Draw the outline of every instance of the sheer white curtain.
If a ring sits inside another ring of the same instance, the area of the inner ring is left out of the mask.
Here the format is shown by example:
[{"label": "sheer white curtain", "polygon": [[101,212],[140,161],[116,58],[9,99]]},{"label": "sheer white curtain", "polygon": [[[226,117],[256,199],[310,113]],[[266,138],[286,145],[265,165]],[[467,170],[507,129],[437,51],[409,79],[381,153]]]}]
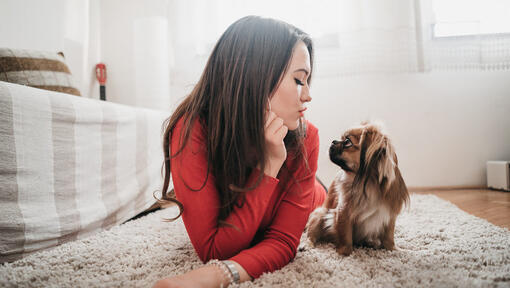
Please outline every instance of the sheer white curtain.
[{"label": "sheer white curtain", "polygon": [[417,50],[414,1],[404,0],[330,0],[316,1],[304,0],[282,1],[263,0],[257,1],[221,0],[216,1],[206,0],[189,0],[187,1],[170,1],[169,15],[171,22],[173,52],[176,60],[175,68],[181,76],[187,66],[203,64],[214,44],[225,29],[236,20],[247,15],[258,15],[280,19],[295,25],[310,34],[316,43],[316,56],[318,73],[323,75],[340,74],[355,74],[369,72],[404,72],[417,70]]},{"label": "sheer white curtain", "polygon": [[299,27],[311,35],[316,45],[316,76],[354,75],[376,73],[407,73],[454,69],[510,69],[510,43],[508,35],[463,37],[434,38],[431,30],[436,20],[432,8],[433,0],[328,0],[318,1],[304,0],[282,1],[263,0],[255,1],[223,0],[169,0],[169,24],[171,48],[175,60],[172,71],[174,79],[185,78],[197,78],[214,44],[226,28],[237,19],[247,15],[257,15],[281,19]]},{"label": "sheer white curtain", "polygon": [[199,73],[216,42],[229,25],[241,18],[248,15],[257,15],[279,19],[295,25],[313,36],[315,41],[324,45],[338,47],[336,34],[340,25],[338,14],[340,7],[338,1],[334,0],[313,1],[307,0],[279,1],[268,0],[250,1],[228,0],[191,0],[183,1],[176,0],[170,1],[169,10],[170,41],[172,46],[174,63],[172,71],[174,77],[173,81],[186,78],[197,78]]},{"label": "sheer white curtain", "polygon": [[[340,22],[337,28],[339,48],[329,49],[324,60],[320,54],[321,62],[328,66],[329,74],[334,73],[342,75],[373,73],[383,73],[414,72],[420,70],[422,58],[421,48],[419,29],[415,15],[415,1],[411,0],[342,0],[337,14]],[[335,66],[327,65],[333,62]]]}]

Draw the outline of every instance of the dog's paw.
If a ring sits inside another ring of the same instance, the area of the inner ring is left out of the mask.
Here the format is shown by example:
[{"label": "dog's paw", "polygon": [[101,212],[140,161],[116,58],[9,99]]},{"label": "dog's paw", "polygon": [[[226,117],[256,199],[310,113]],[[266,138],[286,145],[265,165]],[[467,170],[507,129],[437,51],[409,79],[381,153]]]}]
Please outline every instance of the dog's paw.
[{"label": "dog's paw", "polygon": [[398,248],[394,243],[393,241],[384,242],[383,240],[383,248],[390,251],[398,250]]},{"label": "dog's paw", "polygon": [[348,256],[353,252],[353,248],[352,245],[344,245],[346,246],[341,246],[337,248],[337,253],[344,256]]},{"label": "dog's paw", "polygon": [[323,223],[323,216],[327,213],[327,209],[320,207],[315,210],[310,214],[308,224],[306,225],[307,229],[307,237],[313,245],[317,244],[319,241],[323,233],[322,229]]},{"label": "dog's paw", "polygon": [[399,247],[395,245],[390,249],[388,250],[397,251],[401,251],[404,250]]}]

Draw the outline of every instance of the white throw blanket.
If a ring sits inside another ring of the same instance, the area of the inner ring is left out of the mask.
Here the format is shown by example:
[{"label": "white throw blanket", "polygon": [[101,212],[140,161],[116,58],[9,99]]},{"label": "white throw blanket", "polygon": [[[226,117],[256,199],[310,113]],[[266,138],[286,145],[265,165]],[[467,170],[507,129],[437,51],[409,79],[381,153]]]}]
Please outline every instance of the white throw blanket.
[{"label": "white throw blanket", "polygon": [[163,160],[161,126],[168,113],[84,98],[0,81],[0,262],[16,260],[36,251],[88,236],[124,222],[146,209],[155,202],[152,194],[162,186],[161,167]]},{"label": "white throw blanket", "polygon": [[[350,257],[339,256],[330,244],[313,248],[308,245],[306,238],[302,237],[303,251],[299,251],[295,259],[281,270],[266,274],[252,282],[246,282],[240,285],[246,287],[420,287],[510,287],[510,231],[493,225],[484,220],[465,213],[450,203],[430,195],[411,195],[411,208],[397,218],[395,242],[401,249],[397,251],[376,250],[365,248],[356,248]],[[156,212],[84,239],[64,244],[51,250],[37,253],[18,261],[0,266],[0,286],[43,287],[149,287],[161,278],[179,274],[202,265],[191,245],[181,220],[171,223],[161,222],[162,217],[172,217],[177,211],[174,207]]]}]

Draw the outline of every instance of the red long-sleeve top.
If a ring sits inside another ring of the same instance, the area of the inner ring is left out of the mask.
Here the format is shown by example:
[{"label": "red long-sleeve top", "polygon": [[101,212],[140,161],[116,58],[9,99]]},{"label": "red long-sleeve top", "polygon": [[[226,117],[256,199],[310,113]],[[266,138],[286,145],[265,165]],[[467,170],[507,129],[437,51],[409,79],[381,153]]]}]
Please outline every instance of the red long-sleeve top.
[{"label": "red long-sleeve top", "polygon": [[[285,181],[265,175],[259,186],[245,193],[245,204],[241,207],[235,207],[225,221],[238,227],[218,226],[218,219],[220,202],[214,176],[210,172],[204,187],[198,191],[193,191],[203,186],[207,171],[206,132],[200,121],[196,121],[192,128],[190,139],[183,150],[175,157],[171,159],[171,171],[176,197],[184,206],[182,217],[190,239],[200,259],[205,262],[211,259],[230,259],[240,264],[252,278],[258,278],[262,273],[277,270],[290,262],[295,256],[300,239],[310,213],[325,200],[326,191],[316,180],[315,175],[317,168],[319,145],[318,129],[307,121],[307,134],[304,140],[305,154],[309,166],[308,170],[301,162],[297,163],[288,157],[287,163],[298,184],[292,184],[293,180],[287,181],[287,185],[281,185]],[[179,151],[181,130],[184,121],[181,117],[171,135],[171,151]],[[248,180],[249,186],[256,181],[260,171],[255,168]]]}]

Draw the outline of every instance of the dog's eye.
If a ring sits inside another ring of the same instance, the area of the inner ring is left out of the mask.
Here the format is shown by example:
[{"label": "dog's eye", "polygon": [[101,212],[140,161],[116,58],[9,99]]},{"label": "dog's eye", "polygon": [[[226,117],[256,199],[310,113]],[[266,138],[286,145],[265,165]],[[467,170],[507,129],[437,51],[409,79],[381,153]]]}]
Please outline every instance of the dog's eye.
[{"label": "dog's eye", "polygon": [[349,138],[346,138],[343,143],[344,148],[348,148],[352,146],[353,144]]}]

